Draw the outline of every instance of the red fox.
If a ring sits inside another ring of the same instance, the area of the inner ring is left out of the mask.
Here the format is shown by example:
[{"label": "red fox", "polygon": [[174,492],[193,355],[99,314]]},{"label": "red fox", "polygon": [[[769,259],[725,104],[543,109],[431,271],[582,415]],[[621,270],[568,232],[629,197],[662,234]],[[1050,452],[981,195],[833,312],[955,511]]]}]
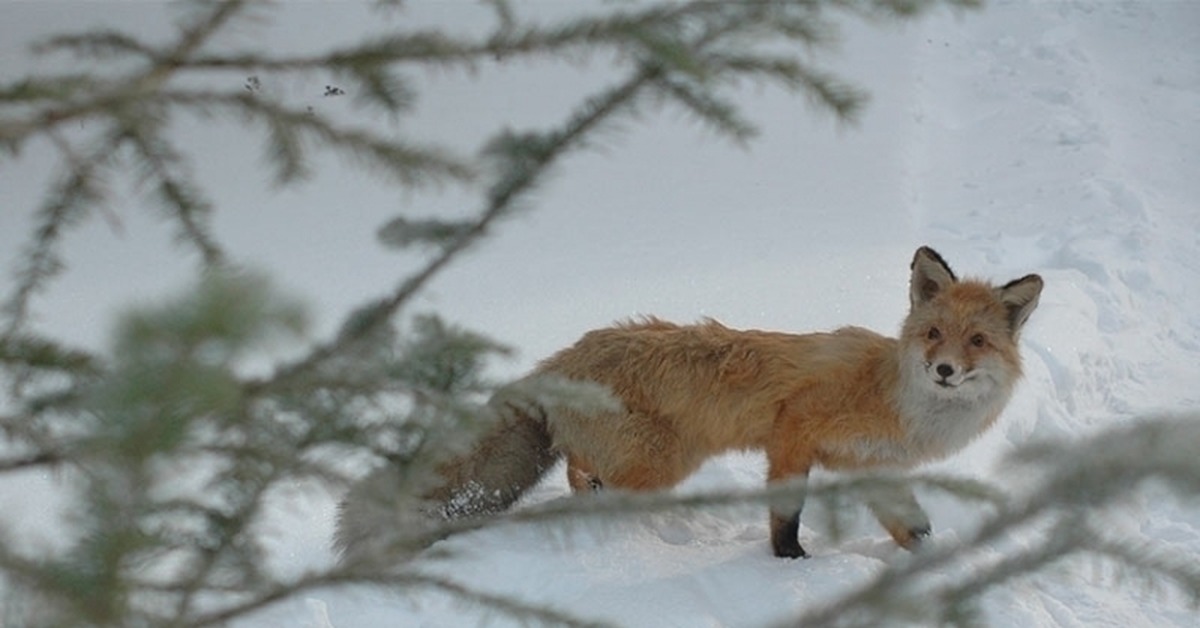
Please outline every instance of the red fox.
[{"label": "red fox", "polygon": [[[712,320],[693,325],[678,325],[650,318],[589,332],[573,345],[544,360],[526,380],[551,377],[598,384],[611,394],[614,407],[591,412],[519,398],[520,385],[492,399],[503,418],[466,454],[442,466],[440,486],[425,495],[446,517],[471,516],[506,509],[560,457],[567,458],[569,484],[576,492],[607,488],[641,491],[664,489],[678,484],[712,456],[730,450],[765,450],[768,483],[805,478],[815,465],[834,470],[905,468],[955,453],[988,428],[1003,410],[1021,373],[1017,336],[1038,302],[1044,281],[1033,273],[998,287],[980,280],[959,279],[936,251],[922,246],[911,261],[910,311],[897,339],[856,327],[803,335],[730,329]],[[868,505],[897,544],[911,550],[932,531],[929,521],[909,491]],[[807,557],[797,537],[802,503],[770,507],[770,537],[775,556]],[[353,491],[342,511],[337,541],[345,554],[359,553],[377,530],[364,516]]]}]

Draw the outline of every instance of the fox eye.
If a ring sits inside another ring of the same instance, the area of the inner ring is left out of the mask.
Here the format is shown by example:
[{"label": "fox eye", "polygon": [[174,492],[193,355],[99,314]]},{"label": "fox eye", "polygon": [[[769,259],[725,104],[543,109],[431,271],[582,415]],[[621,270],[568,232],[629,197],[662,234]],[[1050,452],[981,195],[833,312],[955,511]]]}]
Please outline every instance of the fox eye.
[{"label": "fox eye", "polygon": [[926,335],[929,340],[939,340],[942,335],[940,331],[937,327],[931,327]]},{"label": "fox eye", "polygon": [[976,334],[971,337],[970,341],[972,345],[978,348],[983,347],[986,343],[986,339],[983,334]]}]

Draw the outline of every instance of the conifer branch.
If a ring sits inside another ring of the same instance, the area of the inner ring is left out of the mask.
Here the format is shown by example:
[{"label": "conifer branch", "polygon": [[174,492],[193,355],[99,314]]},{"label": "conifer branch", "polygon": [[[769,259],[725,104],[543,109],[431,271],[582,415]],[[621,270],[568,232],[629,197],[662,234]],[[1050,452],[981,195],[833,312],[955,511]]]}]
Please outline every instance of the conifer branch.
[{"label": "conifer branch", "polygon": [[529,604],[508,597],[482,592],[446,578],[409,571],[392,574],[363,574],[350,570],[338,569],[326,573],[309,575],[291,582],[280,583],[253,599],[196,617],[181,624],[189,628],[224,625],[233,620],[244,617],[275,603],[311,591],[339,585],[357,584],[384,587],[395,590],[412,591],[419,589],[432,589],[440,591],[460,600],[497,611],[515,619],[569,627],[594,628],[603,624],[581,620],[574,616],[539,605]]},{"label": "conifer branch", "polygon": [[336,338],[312,350],[305,358],[280,370],[269,380],[251,383],[249,390],[256,391],[275,386],[304,374],[344,351],[388,321],[435,276],[474,243],[487,233],[492,224],[511,211],[520,196],[533,188],[553,162],[580,144],[585,137],[611,116],[631,102],[660,72],[654,68],[644,68],[617,86],[587,100],[560,130],[548,133],[536,139],[530,138],[505,150],[510,161],[488,193],[486,205],[473,222],[464,226],[422,269],[407,278],[389,295],[365,306],[353,314]]},{"label": "conifer branch", "polygon": [[[128,129],[140,129],[134,122],[116,136],[102,141],[98,149],[81,158],[54,129],[74,119],[106,113],[117,116],[140,98],[152,94],[163,85],[181,63],[242,9],[242,0],[229,0],[215,5],[211,12],[184,29],[178,43],[141,73],[81,102],[70,102],[79,89],[70,89],[65,82],[57,82],[58,90],[33,90],[43,97],[60,90],[66,105],[59,108],[47,108],[26,119],[0,120],[0,143],[18,147],[33,133],[46,133],[69,162],[69,176],[49,194],[49,202],[40,212],[41,220],[28,247],[23,268],[19,271],[17,288],[3,309],[7,321],[0,342],[5,342],[20,330],[28,316],[29,301],[44,283],[63,269],[63,262],[57,250],[63,230],[80,221],[88,206],[103,206],[103,168],[110,164],[121,137],[129,137]],[[178,208],[187,239],[197,244],[208,261],[217,261],[221,256],[216,245],[195,220],[196,204],[189,199],[188,188],[178,178],[163,179],[162,195]],[[88,36],[60,39],[49,46],[80,45]],[[108,34],[99,38],[112,47],[119,41],[128,49],[130,40]],[[159,153],[158,167],[166,165]],[[26,92],[32,84],[25,82]]]},{"label": "conifer branch", "polygon": [[180,226],[179,239],[193,246],[200,254],[206,266],[211,268],[223,265],[227,257],[211,233],[207,223],[213,211],[211,204],[182,168],[182,157],[163,137],[161,130],[148,128],[146,124],[129,123],[125,128],[121,139],[132,145],[138,159],[143,162],[145,170],[142,176],[144,182],[153,186],[154,196],[168,213]]},{"label": "conifer branch", "polygon": [[51,466],[58,464],[64,460],[61,456],[47,452],[39,452],[21,457],[0,460],[0,474],[8,472],[24,470],[33,467]]},{"label": "conifer branch", "polygon": [[[936,598],[940,603],[905,611],[923,623],[946,622],[945,613],[967,608],[994,585],[1010,579],[1035,573],[1045,566],[1074,555],[1102,555],[1146,572],[1150,578],[1172,581],[1192,598],[1200,602],[1200,573],[1192,561],[1185,563],[1163,560],[1159,548],[1140,546],[1136,552],[1098,532],[1088,522],[1097,512],[1152,480],[1158,480],[1188,500],[1200,495],[1195,452],[1200,445],[1200,417],[1188,415],[1141,420],[1133,424],[1108,429],[1078,443],[1035,443],[1019,448],[1011,457],[1012,464],[1044,469],[1043,481],[988,519],[972,537],[953,547],[922,549],[908,562],[891,565],[866,585],[831,604],[800,616],[794,625],[813,626],[873,625],[887,617],[886,613],[905,607],[905,600]],[[1027,549],[989,564],[975,565],[976,552],[1018,534],[1035,534]],[[970,568],[973,574],[950,583],[935,579],[944,570]]]},{"label": "conifer branch", "polygon": [[[637,32],[635,36],[648,47],[652,56],[619,86],[588,99],[560,131],[520,137],[502,135],[491,143],[491,152],[509,160],[502,168],[499,178],[489,191],[487,204],[472,223],[462,223],[455,232],[457,237],[448,241],[422,269],[408,278],[390,295],[360,308],[348,321],[337,338],[312,350],[305,358],[278,371],[272,381],[287,380],[307,371],[340,352],[387,321],[431,279],[485,233],[493,222],[510,212],[515,202],[538,183],[547,169],[562,155],[571,150],[611,115],[633,101],[645,87],[656,84],[687,107],[736,139],[745,139],[754,129],[739,118],[731,105],[720,101],[712,94],[690,88],[672,79],[672,75],[699,76],[702,65],[691,60],[692,55],[705,50],[739,28],[740,21],[719,21],[701,32],[691,42],[675,44]],[[829,87],[825,92],[837,111],[848,113],[853,104]],[[715,7],[700,3],[656,14],[678,16],[689,10],[709,10]],[[271,384],[265,381],[252,384],[254,390]]]},{"label": "conifer branch", "polygon": [[[281,56],[268,51],[228,52],[212,47],[213,37],[249,11],[250,2],[199,2],[176,40],[161,45],[113,31],[56,37],[40,49],[131,63],[129,74],[26,78],[0,87],[0,144],[15,151],[36,137],[49,142],[66,166],[35,216],[35,230],[22,254],[0,339],[0,376],[13,385],[0,420],[8,457],[0,460],[0,474],[63,464],[78,470],[84,536],[62,557],[34,562],[0,538],[0,570],[58,605],[63,622],[211,626],[243,618],[296,594],[341,584],[373,584],[405,591],[432,590],[521,619],[585,626],[566,612],[487,593],[419,570],[421,563],[341,565],[289,580],[266,567],[267,547],[256,532],[274,491],[300,480],[341,488],[349,479],[344,457],[389,461],[398,478],[395,499],[418,497],[442,459],[469,446],[459,436],[482,429],[490,416],[479,401],[495,387],[483,375],[486,357],[505,352],[500,345],[432,318],[400,317],[436,276],[522,207],[564,159],[589,147],[598,132],[649,104],[676,106],[735,143],[753,136],[754,126],[732,94],[746,80],[806,95],[841,119],[853,119],[866,95],[822,69],[808,53],[837,43],[834,11],[883,20],[915,15],[933,3],[919,0],[769,0],[640,4],[543,25],[522,19],[518,5],[492,0],[496,28],[475,38],[429,30],[404,31],[319,54]],[[1151,583],[1166,582],[1200,600],[1200,573],[1194,560],[1170,554],[1159,543],[1131,545],[1088,518],[1151,481],[1191,500],[1200,490],[1194,452],[1200,448],[1196,417],[1155,419],[1076,443],[1023,447],[1011,463],[1041,478],[1027,490],[1007,496],[985,483],[938,476],[850,478],[804,489],[790,485],[698,495],[609,495],[587,500],[559,500],[484,519],[461,519],[421,531],[400,530],[392,545],[406,556],[435,539],[498,524],[579,525],[641,513],[808,499],[831,504],[881,490],[931,489],[987,506],[983,526],[960,546],[933,546],[887,566],[866,586],[799,618],[806,625],[870,625],[897,617],[919,622],[969,622],[980,598],[997,585],[1082,556],[1098,556]],[[261,283],[226,275],[228,256],[208,223],[214,209],[187,168],[186,146],[169,141],[165,130],[179,114],[240,121],[265,139],[273,179],[282,185],[308,176],[312,153],[336,154],[401,186],[469,185],[482,196],[474,214],[464,219],[400,216],[380,232],[390,246],[424,246],[418,269],[348,316],[338,334],[262,380],[243,377],[235,366],[274,333],[294,339],[303,319]],[[406,113],[418,97],[412,68],[440,67],[479,70],[520,57],[577,60],[591,57],[615,63],[620,81],[581,100],[565,119],[546,128],[497,133],[471,158],[436,146],[379,136],[368,121],[349,123],[258,91],[185,80],[262,73],[330,74],[346,81],[357,102],[394,115]],[[63,268],[62,236],[87,216],[103,211],[108,179],[132,170],[152,193],[183,239],[199,252],[215,283],[202,283],[174,306],[129,317],[110,359],[72,349],[26,331],[34,296]],[[165,491],[175,465],[188,470],[195,491]],[[87,122],[85,142],[66,123]],[[1029,541],[1000,556],[1013,538]]]},{"label": "conifer branch", "polygon": [[19,332],[29,316],[30,301],[47,281],[61,272],[65,264],[59,251],[60,243],[65,231],[82,220],[83,216],[89,208],[103,205],[107,196],[102,172],[108,164],[108,151],[97,151],[86,157],[79,157],[60,139],[60,147],[67,156],[68,166],[66,175],[48,194],[44,204],[37,214],[32,240],[27,244],[16,277],[16,286],[11,297],[6,300],[0,313],[7,320],[0,336],[0,345],[6,345]]},{"label": "conifer branch", "polygon": [[[18,147],[31,137],[77,120],[113,118],[122,138],[133,142],[135,154],[153,170],[155,197],[175,215],[183,239],[197,248],[208,266],[221,263],[226,257],[206,227],[207,202],[180,169],[178,156],[139,122],[150,112],[172,106],[250,114],[265,129],[278,182],[284,183],[305,177],[307,145],[333,149],[407,185],[445,178],[464,181],[475,174],[463,161],[432,150],[379,141],[371,133],[336,128],[321,116],[245,95],[167,90],[169,80],[181,74],[216,70],[298,72],[320,70],[346,74],[362,85],[358,98],[392,112],[403,111],[413,99],[409,86],[391,69],[406,64],[476,64],[521,55],[557,55],[609,46],[634,67],[657,67],[662,93],[730,137],[743,142],[755,130],[716,89],[718,76],[767,78],[791,89],[803,89],[840,116],[850,118],[862,103],[862,93],[794,60],[772,58],[774,53],[729,53],[714,44],[726,39],[730,49],[756,50],[756,38],[801,42],[811,46],[828,46],[833,28],[822,16],[822,2],[762,0],[742,3],[668,3],[634,7],[603,16],[587,15],[549,26],[522,24],[507,3],[494,4],[500,23],[494,32],[479,40],[456,38],[437,31],[406,32],[311,57],[271,58],[257,52],[223,55],[204,50],[208,39],[246,10],[247,3],[230,1],[200,6],[197,18],[185,26],[178,41],[161,49],[114,30],[55,37],[38,46],[44,52],[67,50],[80,54],[129,56],[146,62],[144,70],[108,81],[80,77],[57,80],[28,80],[0,91],[18,102],[46,102],[29,116],[0,120],[0,144]],[[9,335],[24,322],[27,299],[61,266],[45,229],[32,241],[26,270],[10,306]],[[908,0],[842,2],[841,8],[867,13],[910,14],[925,4]],[[77,170],[76,190],[91,178],[87,170]],[[95,156],[109,156],[121,142],[103,146]]]}]

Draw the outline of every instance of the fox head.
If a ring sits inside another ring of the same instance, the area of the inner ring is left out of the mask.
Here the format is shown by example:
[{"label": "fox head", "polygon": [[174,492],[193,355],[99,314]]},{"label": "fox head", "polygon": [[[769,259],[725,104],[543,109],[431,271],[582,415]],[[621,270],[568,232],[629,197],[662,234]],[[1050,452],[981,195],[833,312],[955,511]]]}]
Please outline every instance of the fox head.
[{"label": "fox head", "polygon": [[941,256],[931,248],[920,247],[912,260],[910,291],[911,309],[901,334],[904,359],[911,383],[939,397],[967,399],[986,397],[998,392],[1007,393],[1022,373],[1017,343],[1020,331],[1037,304],[1043,285],[1042,279],[1033,273],[997,287],[985,281],[970,279],[959,280]]}]

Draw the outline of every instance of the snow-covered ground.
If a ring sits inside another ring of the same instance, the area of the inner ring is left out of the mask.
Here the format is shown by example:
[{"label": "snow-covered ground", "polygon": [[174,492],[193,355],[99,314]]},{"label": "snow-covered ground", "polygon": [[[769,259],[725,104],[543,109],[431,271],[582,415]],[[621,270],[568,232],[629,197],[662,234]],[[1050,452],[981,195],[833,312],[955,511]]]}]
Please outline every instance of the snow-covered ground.
[{"label": "snow-covered ground", "polygon": [[[642,312],[684,322],[712,316],[731,326],[801,331],[855,324],[894,332],[907,308],[908,260],[921,243],[936,247],[959,273],[1003,280],[1038,271],[1047,285],[1022,339],[1027,377],[996,429],[938,468],[1005,484],[995,463],[1016,445],[1039,437],[1072,438],[1143,413],[1200,406],[1200,3],[1187,1],[995,2],[980,13],[942,12],[899,28],[848,23],[843,50],[827,62],[874,95],[859,126],[843,126],[792,97],[750,86],[742,100],[764,133],[745,150],[716,139],[673,110],[647,116],[608,136],[603,150],[569,158],[531,208],[434,283],[421,305],[513,346],[519,356],[495,368],[497,377],[514,376],[588,329]],[[479,589],[548,604],[577,616],[629,626],[755,626],[815,608],[904,556],[867,517],[837,544],[809,515],[801,534],[813,559],[787,562],[770,556],[763,509],[746,506],[704,512],[631,517],[596,530],[509,525],[443,541],[454,558],[427,561],[426,569]],[[236,127],[194,133],[198,172],[218,196],[218,231],[237,256],[269,269],[286,287],[309,298],[327,332],[346,309],[385,288],[405,269],[405,260],[372,246],[373,229],[398,211],[449,211],[457,197],[389,192],[332,162],[312,184],[282,193],[263,187],[253,170],[262,149],[242,141]],[[38,304],[39,325],[89,346],[99,346],[121,305],[163,294],[187,276],[164,227],[136,208],[118,208],[119,230],[97,218],[68,242],[72,269]],[[606,74],[595,66],[536,65],[473,76],[430,74],[419,117],[404,130],[454,140],[466,149],[505,122],[521,127],[558,119],[583,89],[603,85]],[[984,620],[998,626],[1194,626],[1197,618],[1174,598],[1106,577],[1095,565],[1078,564],[1001,586],[983,599]],[[437,593],[356,588],[318,591],[271,607],[241,626],[408,626],[509,625],[502,615],[478,612]],[[282,507],[272,523],[278,567],[294,572],[330,561],[333,497],[301,492]],[[1200,512],[1147,496],[1131,500],[1112,516],[1133,541],[1156,542],[1200,559]],[[35,151],[0,167],[0,264],[12,261],[46,168],[45,155]],[[278,29],[247,32],[242,37],[277,37],[280,45],[312,45],[372,28],[368,12],[298,3],[279,12]],[[62,27],[35,5],[0,7],[0,68],[9,76],[26,68],[16,51],[31,33]],[[761,484],[764,462],[757,454],[735,454],[710,462],[681,491]],[[979,521],[979,512],[945,499],[927,499],[937,542],[953,542]],[[154,5],[76,6],[81,26],[93,19],[163,21]],[[36,523],[52,517],[23,490],[0,489],[0,509]],[[413,7],[417,18],[468,24],[473,3]],[[565,479],[555,472],[527,501],[567,498]]]}]

